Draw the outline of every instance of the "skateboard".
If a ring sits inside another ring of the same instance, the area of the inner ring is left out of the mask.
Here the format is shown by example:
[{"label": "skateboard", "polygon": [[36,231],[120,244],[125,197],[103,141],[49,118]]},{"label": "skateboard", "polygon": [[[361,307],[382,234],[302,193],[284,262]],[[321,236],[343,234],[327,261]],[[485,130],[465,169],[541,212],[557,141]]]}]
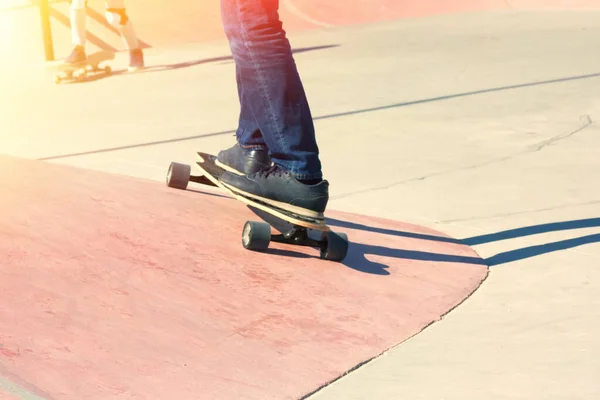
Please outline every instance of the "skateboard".
[{"label": "skateboard", "polygon": [[54,82],[57,84],[65,80],[75,80],[79,82],[83,81],[90,72],[96,73],[101,71],[108,75],[112,72],[110,65],[100,69],[99,64],[105,61],[114,59],[114,54],[110,52],[101,51],[92,54],[87,57],[87,60],[73,64],[65,62],[61,62],[53,65],[53,69],[60,71],[54,77]]},{"label": "skateboard", "polygon": [[[191,175],[191,165],[171,162],[166,177],[166,183],[168,187],[185,190],[190,182],[221,189],[230,196],[243,203],[264,222],[246,221],[242,231],[242,244],[245,249],[256,251],[267,251],[270,242],[312,247],[320,250],[320,258],[332,261],[343,261],[347,255],[348,247],[348,238],[346,234],[333,232],[326,223],[324,218],[312,218],[299,215],[244,195],[227,187],[220,182],[220,176],[226,171],[215,163],[216,156],[207,153],[197,152],[198,160],[195,165],[200,172],[200,175]],[[273,235],[271,227],[280,233]],[[313,232],[320,234],[319,238],[314,238]]]}]

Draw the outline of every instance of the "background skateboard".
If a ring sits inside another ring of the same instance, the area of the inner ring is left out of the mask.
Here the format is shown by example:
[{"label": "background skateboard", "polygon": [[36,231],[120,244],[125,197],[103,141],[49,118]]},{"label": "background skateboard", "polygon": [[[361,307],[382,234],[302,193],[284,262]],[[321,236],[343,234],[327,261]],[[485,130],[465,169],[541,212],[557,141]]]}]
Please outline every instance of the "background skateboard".
[{"label": "background skateboard", "polygon": [[[306,218],[241,195],[220,184],[219,179],[224,170],[214,163],[215,156],[207,153],[197,152],[199,161],[195,165],[202,174],[198,176],[193,176],[189,165],[172,162],[167,173],[166,182],[169,187],[185,190],[190,181],[196,183],[220,188],[229,195],[245,204],[260,218],[265,222],[246,221],[242,233],[242,243],[245,249],[263,251],[267,249],[271,241],[276,242],[297,245],[314,247],[320,249],[320,258],[329,260],[341,261],[346,257],[348,249],[348,237],[343,233],[334,233],[323,219]],[[320,238],[310,238],[309,230],[320,232]],[[271,235],[271,226],[282,234]]]},{"label": "background skateboard", "polygon": [[89,72],[97,73],[98,72],[103,72],[108,76],[112,71],[111,66],[106,66],[103,68],[99,68],[99,64],[105,61],[114,59],[114,53],[105,51],[99,51],[88,56],[86,61],[71,64],[63,61],[53,64],[50,68],[58,72],[54,77],[54,82],[57,84],[64,80],[72,80],[83,81]]}]

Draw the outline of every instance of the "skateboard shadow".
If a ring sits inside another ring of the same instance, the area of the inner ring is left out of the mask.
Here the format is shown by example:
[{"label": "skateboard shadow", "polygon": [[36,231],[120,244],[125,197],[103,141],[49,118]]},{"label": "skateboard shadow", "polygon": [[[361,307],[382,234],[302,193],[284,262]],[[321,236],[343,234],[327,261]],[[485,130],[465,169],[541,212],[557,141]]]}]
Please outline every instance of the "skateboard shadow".
[{"label": "skateboard shadow", "polygon": [[286,249],[271,248],[271,247],[264,251],[264,253],[271,255],[276,255],[284,257],[290,257],[302,259],[314,258],[311,255]]},{"label": "skateboard shadow", "polygon": [[[230,56],[223,56],[219,57],[208,58],[171,64],[153,65],[149,65],[138,71],[131,72],[126,69],[114,69],[110,74],[96,73],[88,76],[84,79],[80,81],[65,81],[64,84],[87,83],[96,81],[102,79],[123,75],[140,74],[169,71],[192,67],[205,64],[220,62],[224,63],[229,62],[233,62],[233,58]],[[341,46],[338,44],[331,44],[329,45],[315,46],[293,49],[291,53],[296,54],[306,52],[327,49]],[[114,50],[115,54],[118,51]]]},{"label": "skateboard shadow", "polygon": [[600,234],[593,234],[585,236],[561,241],[548,243],[540,245],[532,246],[497,254],[484,260],[490,267],[513,262],[546,254],[581,246],[587,244],[600,243]]},{"label": "skateboard shadow", "polygon": [[211,191],[187,187],[186,191],[197,193],[210,196],[233,200],[232,198],[224,194],[219,193]]},{"label": "skateboard shadow", "polygon": [[[366,274],[386,276],[391,274],[389,271],[389,265],[381,262],[370,260],[368,256],[375,256],[416,261],[427,261],[445,263],[459,263],[477,265],[487,265],[485,260],[478,257],[459,256],[453,255],[429,252],[416,251],[399,248],[394,248],[382,246],[370,245],[353,241],[350,234],[348,253],[342,264],[349,268]],[[311,255],[290,250],[274,249],[269,248],[266,253],[276,254],[288,257],[303,258],[319,258],[319,254]],[[309,235],[313,238],[317,239],[318,232],[310,231]]]},{"label": "skateboard shadow", "polygon": [[[600,227],[600,218],[588,218],[584,219],[556,222],[541,224],[511,229],[464,239],[461,241],[466,245],[473,246],[536,235],[545,233],[589,228],[594,227]],[[531,246],[521,248],[497,254],[486,259],[486,261],[490,267],[513,262],[546,254],[594,243],[600,243],[600,234],[596,233],[579,237]]]},{"label": "skateboard shadow", "polygon": [[[465,257],[397,249],[353,243],[350,236],[351,246],[345,264],[349,267],[363,272],[387,275],[386,266],[382,264],[370,261],[365,257],[370,254],[396,258],[425,261],[446,262],[457,262],[492,267],[542,255],[594,243],[600,243],[600,232],[579,237],[531,246],[524,247],[500,253],[484,259],[475,257]],[[328,224],[339,228],[354,229],[381,234],[425,240],[435,241],[473,246],[536,235],[551,232],[600,227],[600,218],[592,218],[548,223],[522,227],[461,239],[456,239],[440,236],[415,233],[369,226],[348,221],[328,218]]]},{"label": "skateboard shadow", "polygon": [[[232,56],[221,56],[219,57],[208,58],[170,64],[155,65],[149,66],[136,73],[142,73],[159,72],[175,70],[192,67],[204,64],[215,63],[228,63],[234,61]],[[296,54],[313,51],[328,49],[341,46],[338,44],[332,44],[328,45],[314,46],[292,49],[292,54]]]},{"label": "skateboard shadow", "polygon": [[600,218],[588,218],[584,219],[558,222],[534,225],[501,231],[489,234],[486,234],[464,239],[460,242],[471,246],[517,238],[535,235],[543,233],[595,227],[600,227]]},{"label": "skateboard shadow", "polygon": [[457,263],[487,266],[486,260],[476,257],[460,256],[447,254],[418,251],[363,244],[354,242],[350,239],[350,244],[348,254],[343,264],[352,269],[362,272],[375,275],[390,275],[389,266],[383,263],[370,260],[367,258],[369,255],[389,258],[402,259],[414,261],[426,261],[442,263]]},{"label": "skateboard shadow", "polygon": [[375,227],[357,223],[327,217],[327,224],[331,226],[335,226],[340,228],[360,230],[368,232],[383,234],[393,236],[441,242],[458,244],[462,244],[462,240],[453,238],[441,236],[416,233],[392,229]]},{"label": "skateboard shadow", "polygon": [[[442,263],[458,263],[478,265],[487,265],[485,260],[478,257],[461,256],[446,254],[411,250],[381,246],[371,245],[353,242],[351,235],[349,237],[350,245],[347,257],[343,263],[348,267],[361,272],[377,275],[390,275],[389,268],[386,264],[370,260],[368,256],[374,256],[399,259],[404,259],[408,261],[426,261]],[[329,225],[344,229],[350,229],[398,237],[457,244],[463,244],[461,240],[443,236],[417,233],[393,229],[376,227],[339,219],[331,218],[326,218]]]}]

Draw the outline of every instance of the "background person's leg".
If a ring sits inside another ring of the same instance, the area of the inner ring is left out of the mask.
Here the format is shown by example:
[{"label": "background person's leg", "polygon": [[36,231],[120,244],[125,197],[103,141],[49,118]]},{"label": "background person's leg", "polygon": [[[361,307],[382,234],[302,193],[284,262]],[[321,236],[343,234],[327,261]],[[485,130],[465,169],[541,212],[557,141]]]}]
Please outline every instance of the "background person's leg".
[{"label": "background person's leg", "polygon": [[86,14],[87,0],[72,0],[69,8],[69,12],[71,28],[71,36],[74,47],[72,52],[69,56],[66,61],[70,63],[74,63],[84,61],[86,58],[85,50],[86,38],[86,20],[87,16]]},{"label": "background person's leg", "polygon": [[140,47],[133,24],[126,11],[125,2],[124,0],[106,0],[106,10],[105,15],[107,22],[117,29],[120,33],[123,39],[125,46],[130,53],[130,69],[142,68],[144,66],[143,53]]}]

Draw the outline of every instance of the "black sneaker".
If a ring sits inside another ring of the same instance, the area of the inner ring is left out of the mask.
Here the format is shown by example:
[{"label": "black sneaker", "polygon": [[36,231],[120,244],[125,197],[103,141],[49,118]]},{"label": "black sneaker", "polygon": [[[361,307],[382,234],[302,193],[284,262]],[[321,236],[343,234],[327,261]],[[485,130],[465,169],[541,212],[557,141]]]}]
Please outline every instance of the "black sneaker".
[{"label": "black sneaker", "polygon": [[225,170],[238,175],[243,175],[252,174],[264,169],[268,169],[272,164],[271,160],[266,149],[245,149],[239,143],[228,149],[223,150],[218,153],[215,163]]},{"label": "black sneaker", "polygon": [[223,185],[238,194],[298,216],[316,219],[322,219],[329,197],[329,183],[323,179],[319,183],[311,185],[302,183],[290,174],[276,166],[255,173],[243,176],[225,171],[221,176],[220,180]]},{"label": "black sneaker", "polygon": [[84,47],[79,45],[76,45],[70,54],[65,61],[68,64],[76,64],[84,62],[87,60],[87,56]]}]

